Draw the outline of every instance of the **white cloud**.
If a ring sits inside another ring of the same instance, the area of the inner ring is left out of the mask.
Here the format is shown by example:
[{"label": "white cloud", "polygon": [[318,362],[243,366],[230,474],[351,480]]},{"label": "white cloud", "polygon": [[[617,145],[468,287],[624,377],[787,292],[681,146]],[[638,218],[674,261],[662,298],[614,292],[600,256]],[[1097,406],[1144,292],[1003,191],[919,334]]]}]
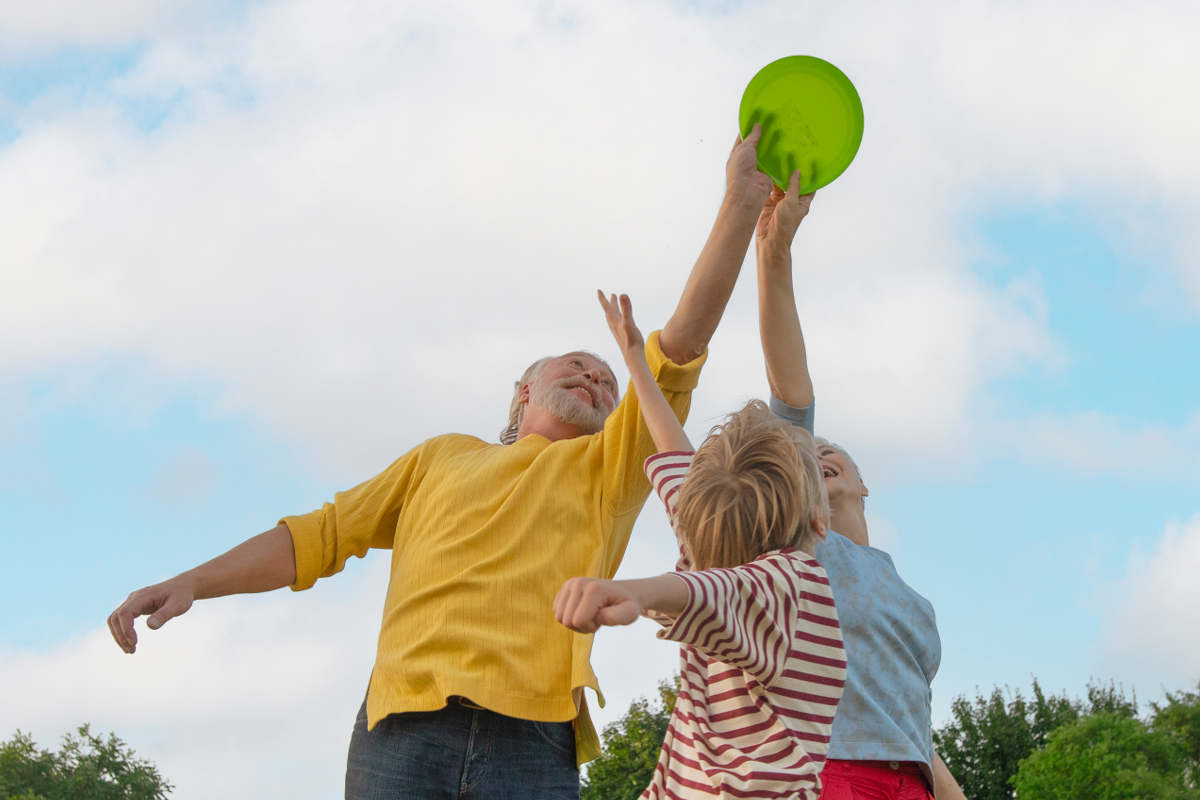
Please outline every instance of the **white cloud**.
[{"label": "white cloud", "polygon": [[1137,686],[1144,697],[1156,697],[1162,688],[1173,689],[1194,684],[1200,674],[1200,638],[1195,634],[1200,628],[1200,583],[1195,579],[1200,563],[1200,513],[1183,522],[1171,521],[1165,527],[1150,554],[1136,548],[1131,555],[1124,575],[1113,585],[1100,587],[1105,609],[1102,655],[1109,674]]},{"label": "white cloud", "polygon": [[379,557],[309,591],[200,602],[190,612],[153,633],[139,626],[139,651],[131,657],[119,651],[104,628],[62,643],[47,651],[0,651],[0,702],[6,726],[31,732],[43,747],[55,744],[62,734],[87,721],[98,731],[114,731],[142,757],[153,761],[178,790],[171,796],[182,800],[217,797],[244,798],[286,796],[315,799],[339,795],[351,726],[369,676],[383,600],[387,559]]},{"label": "white cloud", "polygon": [[1107,414],[1091,411],[1071,415],[1041,416],[1001,426],[997,440],[990,445],[998,452],[1014,452],[1031,462],[1054,463],[1068,466],[1075,474],[1127,476],[1135,473],[1141,476],[1180,476],[1193,480],[1200,475],[1200,412],[1180,426],[1155,425],[1132,425]]},{"label": "white cloud", "polygon": [[[721,16],[679,15],[666,6],[447,6],[436,17],[405,7],[283,3],[256,7],[239,28],[195,34],[165,32],[116,86],[118,99],[183,94],[162,128],[145,136],[103,102],[28,120],[23,137],[0,153],[0,178],[9,187],[0,218],[21,287],[6,297],[0,340],[6,370],[20,374],[66,362],[130,359],[168,384],[184,379],[215,386],[223,411],[251,414],[285,437],[313,442],[312,462],[355,476],[420,437],[455,427],[490,436],[499,427],[511,379],[535,356],[585,343],[612,352],[590,292],[598,284],[633,292],[647,328],[665,320],[707,231],[719,198],[736,97],[766,53],[785,46],[736,44],[763,7]],[[819,380],[823,425],[850,432],[881,460],[907,465],[915,458],[963,460],[959,443],[976,426],[968,411],[982,384],[1005,370],[1058,357],[1040,313],[1014,294],[991,291],[971,277],[953,226],[961,188],[897,172],[897,145],[941,174],[909,116],[878,100],[884,86],[918,104],[927,90],[917,82],[891,87],[893,70],[831,36],[810,49],[845,54],[873,112],[859,163],[818,199],[797,248],[800,292]],[[714,349],[699,410],[716,414],[763,390],[761,371],[738,354],[757,351],[753,299],[744,282]],[[345,425],[346,420],[379,420],[379,426]]]}]

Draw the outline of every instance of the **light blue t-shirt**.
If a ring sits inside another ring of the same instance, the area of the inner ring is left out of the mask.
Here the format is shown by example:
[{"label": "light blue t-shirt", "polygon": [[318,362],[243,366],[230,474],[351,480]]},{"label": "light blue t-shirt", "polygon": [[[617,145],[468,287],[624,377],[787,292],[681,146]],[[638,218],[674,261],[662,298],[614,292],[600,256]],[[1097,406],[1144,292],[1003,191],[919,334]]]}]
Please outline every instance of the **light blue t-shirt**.
[{"label": "light blue t-shirt", "polygon": [[[941,646],[932,605],[900,578],[889,554],[876,548],[859,545],[834,531],[815,546],[813,554],[825,569],[831,583],[847,656],[847,681],[834,720],[827,758],[850,760],[909,761],[921,763],[932,786],[931,682],[940,664]],[[812,432],[813,407],[795,408],[772,396],[769,407],[779,416]]]}]

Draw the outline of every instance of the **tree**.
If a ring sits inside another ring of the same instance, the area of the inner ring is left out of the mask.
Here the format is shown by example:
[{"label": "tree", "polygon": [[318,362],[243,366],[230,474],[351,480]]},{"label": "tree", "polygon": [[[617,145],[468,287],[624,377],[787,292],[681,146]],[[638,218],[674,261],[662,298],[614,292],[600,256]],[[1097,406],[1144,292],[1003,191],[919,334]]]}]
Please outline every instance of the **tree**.
[{"label": "tree", "polygon": [[620,720],[605,727],[602,736],[604,754],[589,764],[581,787],[580,800],[636,800],[652,779],[678,692],[676,683],[663,681],[658,686],[658,702],[653,705],[643,697],[634,701],[627,712]]},{"label": "tree", "polygon": [[961,695],[952,702],[952,721],[933,733],[934,745],[967,796],[975,800],[1011,800],[1014,796],[1011,780],[1017,773],[1022,760],[1046,746],[1050,733],[1063,726],[1074,723],[1084,715],[1108,711],[1122,717],[1134,717],[1137,713],[1136,695],[1126,697],[1124,689],[1111,682],[1107,685],[1088,683],[1086,703],[1061,695],[1045,695],[1035,677],[1032,682],[1032,701],[1026,701],[1020,690],[1008,690],[1008,699],[1000,688],[994,688],[988,698],[978,694],[971,702]]},{"label": "tree", "polygon": [[1151,703],[1153,714],[1150,728],[1174,738],[1184,762],[1185,778],[1189,786],[1194,789],[1200,787],[1200,683],[1197,683],[1197,692],[1181,691],[1177,693],[1167,692],[1165,704]]},{"label": "tree", "polygon": [[1014,792],[1008,780],[1017,773],[1020,762],[1035,750],[1043,747],[1050,731],[1078,719],[1081,705],[1064,696],[1046,696],[1035,678],[1032,685],[1033,701],[1028,703],[1019,690],[1010,690],[1008,701],[1000,688],[994,688],[988,698],[978,694],[971,702],[961,695],[952,702],[952,721],[933,733],[935,748],[962,788],[965,795],[973,800],[1011,800]]},{"label": "tree", "polygon": [[1153,730],[1136,717],[1117,711],[1104,710],[1093,713],[1050,733],[1045,749],[1033,753],[1022,762],[1013,783],[1017,796],[1024,800],[1173,800],[1197,796],[1188,792],[1183,778],[1183,755],[1176,741],[1167,733]]},{"label": "tree", "polygon": [[39,750],[30,736],[18,730],[12,738],[0,744],[0,800],[74,800],[81,797],[90,800],[165,800],[172,787],[166,782],[152,763],[138,758],[121,740],[111,733],[106,738],[92,734],[87,724],[64,736],[60,751]]}]

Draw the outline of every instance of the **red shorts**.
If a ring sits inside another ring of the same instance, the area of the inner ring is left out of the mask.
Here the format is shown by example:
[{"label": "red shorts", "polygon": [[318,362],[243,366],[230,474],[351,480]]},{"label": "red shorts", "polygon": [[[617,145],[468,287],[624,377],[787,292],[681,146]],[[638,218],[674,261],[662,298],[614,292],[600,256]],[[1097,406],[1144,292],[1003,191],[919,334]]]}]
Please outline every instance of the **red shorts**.
[{"label": "red shorts", "polygon": [[855,761],[831,759],[826,761],[821,774],[822,790],[819,800],[933,800],[933,796],[919,764],[912,762]]}]

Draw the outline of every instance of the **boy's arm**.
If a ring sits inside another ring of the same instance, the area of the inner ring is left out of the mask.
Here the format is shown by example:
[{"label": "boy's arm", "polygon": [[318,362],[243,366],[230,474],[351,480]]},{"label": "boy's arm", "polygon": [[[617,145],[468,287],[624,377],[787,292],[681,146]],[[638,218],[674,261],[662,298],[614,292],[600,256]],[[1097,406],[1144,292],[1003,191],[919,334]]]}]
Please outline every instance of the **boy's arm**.
[{"label": "boy's arm", "polygon": [[792,276],[791,245],[799,225],[807,213],[814,194],[800,195],[798,190],[800,173],[796,172],[791,177],[787,194],[775,188],[762,209],[756,231],[756,251],[758,266],[758,291],[761,340],[771,394],[791,407],[803,408],[812,405],[814,397],[813,384],[808,370],[805,346],[795,301]]},{"label": "boy's arm", "polygon": [[606,320],[620,349],[625,363],[631,374],[631,380],[640,403],[642,415],[658,452],[692,450],[691,445],[673,410],[653,377],[646,359],[644,339],[633,318],[631,303],[628,295],[606,297],[599,290],[597,294],[606,316]]},{"label": "boy's arm", "polygon": [[573,631],[591,634],[603,625],[627,625],[633,623],[645,610],[653,610],[672,617],[680,615],[689,600],[689,589],[677,575],[665,574],[650,578],[626,580],[609,580],[581,577],[568,579],[559,590],[553,605],[556,620]]}]

